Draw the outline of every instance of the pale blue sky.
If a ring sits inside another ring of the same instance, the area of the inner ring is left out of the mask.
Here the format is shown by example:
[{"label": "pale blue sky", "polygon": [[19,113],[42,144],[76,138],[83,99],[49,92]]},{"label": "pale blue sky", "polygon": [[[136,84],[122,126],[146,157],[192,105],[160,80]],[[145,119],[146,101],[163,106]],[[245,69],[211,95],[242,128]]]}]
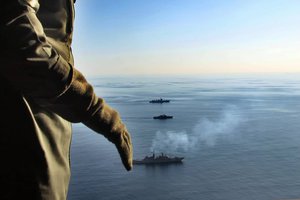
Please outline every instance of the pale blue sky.
[{"label": "pale blue sky", "polygon": [[115,74],[119,75],[128,74],[178,74],[247,73],[286,72],[300,72],[300,0],[294,0],[166,0],[76,0],[76,13],[73,49],[75,56],[76,67],[88,75]]}]

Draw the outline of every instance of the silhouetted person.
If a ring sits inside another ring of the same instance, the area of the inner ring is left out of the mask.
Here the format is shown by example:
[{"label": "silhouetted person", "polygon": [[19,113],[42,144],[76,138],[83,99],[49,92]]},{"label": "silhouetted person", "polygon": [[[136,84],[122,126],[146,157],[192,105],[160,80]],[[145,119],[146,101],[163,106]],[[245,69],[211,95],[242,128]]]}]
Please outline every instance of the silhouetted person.
[{"label": "silhouetted person", "polygon": [[100,98],[96,96],[91,85],[87,82],[82,74],[74,68],[71,46],[74,13],[73,0],[1,0],[0,13],[0,42],[1,46],[0,61],[1,70],[0,77],[2,94],[0,100],[1,109],[0,132],[0,199],[26,199],[30,200],[39,199],[60,200],[66,198],[70,176],[69,151],[71,139],[71,123],[81,122],[93,130],[104,135],[110,141],[115,144],[125,167],[129,171],[132,167],[132,149],[130,136],[116,111],[111,108]]}]

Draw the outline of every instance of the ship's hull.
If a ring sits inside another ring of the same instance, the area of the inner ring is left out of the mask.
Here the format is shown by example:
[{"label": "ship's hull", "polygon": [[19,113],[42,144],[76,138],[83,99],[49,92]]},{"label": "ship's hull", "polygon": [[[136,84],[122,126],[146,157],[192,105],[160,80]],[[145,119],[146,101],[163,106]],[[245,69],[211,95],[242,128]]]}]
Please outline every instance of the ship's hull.
[{"label": "ship's hull", "polygon": [[171,101],[167,100],[165,101],[149,101],[149,103],[169,103]]},{"label": "ship's hull", "polygon": [[171,101],[169,100],[153,100],[149,101],[149,103],[168,103]]},{"label": "ship's hull", "polygon": [[159,120],[168,119],[172,119],[173,117],[174,116],[169,116],[163,117],[159,116],[156,116],[152,118],[155,119],[161,119]]},{"label": "ship's hull", "polygon": [[175,159],[165,160],[133,160],[133,164],[138,165],[146,165],[161,164],[167,164],[178,163],[182,163],[182,160],[185,158],[173,158]]}]

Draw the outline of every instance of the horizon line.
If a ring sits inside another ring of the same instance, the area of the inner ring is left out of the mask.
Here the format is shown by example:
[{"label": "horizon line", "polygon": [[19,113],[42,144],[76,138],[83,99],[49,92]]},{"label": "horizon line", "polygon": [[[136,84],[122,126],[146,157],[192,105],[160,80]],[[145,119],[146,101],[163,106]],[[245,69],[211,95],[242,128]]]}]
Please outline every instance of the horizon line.
[{"label": "horizon line", "polygon": [[86,77],[97,77],[101,76],[106,77],[135,77],[139,76],[144,77],[155,77],[153,76],[160,77],[166,77],[171,76],[169,77],[175,76],[180,77],[180,76],[184,77],[191,76],[264,76],[268,75],[275,76],[281,76],[288,75],[286,76],[295,75],[300,75],[300,71],[298,72],[255,72],[247,73],[249,72],[242,73],[238,72],[234,73],[235,72],[225,73],[193,73],[195,74],[189,73],[182,73],[184,74],[176,73],[171,73],[169,74],[165,73],[161,74],[151,73],[139,73],[134,74],[136,73],[129,74],[131,73],[117,74],[113,73],[97,74],[85,74]]}]

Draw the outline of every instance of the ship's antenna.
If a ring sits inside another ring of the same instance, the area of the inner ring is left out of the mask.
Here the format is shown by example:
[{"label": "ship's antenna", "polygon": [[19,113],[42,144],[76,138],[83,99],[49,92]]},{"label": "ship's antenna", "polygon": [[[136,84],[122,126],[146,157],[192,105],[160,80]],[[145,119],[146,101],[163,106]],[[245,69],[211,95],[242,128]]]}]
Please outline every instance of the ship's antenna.
[{"label": "ship's antenna", "polygon": [[155,150],[153,148],[152,155],[154,158],[155,156]]}]

